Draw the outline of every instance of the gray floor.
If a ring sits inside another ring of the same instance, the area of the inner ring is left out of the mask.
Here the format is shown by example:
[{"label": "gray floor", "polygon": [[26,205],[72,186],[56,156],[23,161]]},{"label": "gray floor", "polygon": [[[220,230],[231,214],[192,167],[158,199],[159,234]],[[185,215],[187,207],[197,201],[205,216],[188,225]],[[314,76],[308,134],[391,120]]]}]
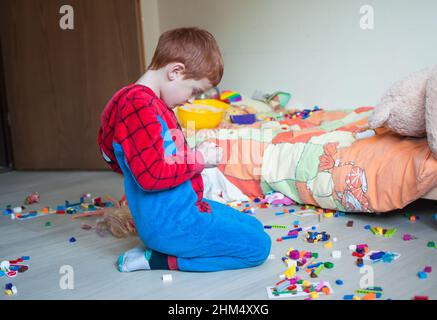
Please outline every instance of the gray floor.
[{"label": "gray floor", "polygon": [[[9,217],[0,215],[0,260],[11,260],[28,254],[31,258],[29,270],[11,279],[0,277],[1,292],[6,283],[12,282],[18,288],[18,296],[9,297],[0,292],[0,299],[259,299],[268,299],[266,287],[274,284],[286,269],[281,259],[289,247],[316,252],[320,255],[319,261],[333,261],[336,267],[322,271],[318,279],[330,282],[336,293],[320,299],[341,299],[346,294],[353,294],[360,286],[360,280],[364,276],[354,264],[355,259],[347,249],[350,244],[368,243],[371,250],[394,250],[402,255],[397,261],[389,264],[373,264],[374,285],[382,287],[384,291],[383,299],[410,299],[415,295],[427,295],[431,299],[437,299],[437,249],[427,248],[427,241],[437,241],[437,224],[432,217],[437,211],[437,202],[421,200],[403,210],[379,216],[354,214],[339,218],[323,219],[319,230],[324,230],[338,239],[333,248],[342,251],[342,258],[338,260],[330,259],[330,251],[321,244],[309,244],[300,239],[277,242],[273,240],[285,233],[278,230],[268,231],[273,239],[272,252],[275,257],[261,266],[251,269],[210,273],[171,272],[174,280],[170,283],[163,283],[161,277],[166,271],[149,271],[121,274],[115,269],[114,264],[117,255],[139,243],[137,238],[120,240],[110,236],[100,237],[93,231],[81,230],[82,223],[92,224],[96,218],[87,218],[72,220],[71,216],[53,215],[25,221],[12,221]],[[109,195],[119,198],[123,195],[123,181],[121,176],[108,172],[10,172],[0,174],[0,210],[9,205],[20,205],[27,194],[37,190],[41,196],[41,203],[33,207],[62,204],[66,200],[75,201],[84,193],[90,193],[94,196]],[[303,227],[318,223],[318,218],[314,216],[299,218],[292,216],[275,216],[276,208],[257,210],[255,216],[265,224],[289,224],[298,219]],[[60,268],[65,265],[72,266],[74,273],[74,290],[64,290],[60,288],[61,277]],[[363,228],[367,224],[399,229],[393,238],[378,238]],[[426,266],[431,266],[435,269],[426,280],[420,280],[416,274]],[[421,218],[416,222],[410,222],[402,215],[407,212],[417,214]],[[405,233],[409,233],[419,238],[405,243],[401,237]],[[337,278],[345,281],[343,286],[334,285]],[[354,220],[353,228],[346,227],[347,220]],[[51,221],[53,226],[49,229],[44,226],[47,221]],[[76,243],[69,243],[68,239],[73,236],[77,239]],[[300,271],[304,279],[310,279],[305,272]]]}]

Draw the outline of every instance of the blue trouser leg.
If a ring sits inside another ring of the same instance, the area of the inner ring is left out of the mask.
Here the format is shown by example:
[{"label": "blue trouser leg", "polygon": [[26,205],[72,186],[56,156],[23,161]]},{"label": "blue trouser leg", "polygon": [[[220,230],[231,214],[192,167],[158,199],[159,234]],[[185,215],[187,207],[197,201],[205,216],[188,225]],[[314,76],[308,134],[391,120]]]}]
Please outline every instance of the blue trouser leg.
[{"label": "blue trouser leg", "polygon": [[211,207],[212,213],[191,212],[191,217],[186,216],[178,222],[185,224],[179,228],[174,228],[170,234],[158,232],[156,237],[150,238],[146,245],[155,250],[177,257],[179,271],[214,271],[245,268],[261,265],[269,255],[271,244],[271,240],[260,222],[255,218],[242,213],[225,205],[212,201],[207,200]]}]

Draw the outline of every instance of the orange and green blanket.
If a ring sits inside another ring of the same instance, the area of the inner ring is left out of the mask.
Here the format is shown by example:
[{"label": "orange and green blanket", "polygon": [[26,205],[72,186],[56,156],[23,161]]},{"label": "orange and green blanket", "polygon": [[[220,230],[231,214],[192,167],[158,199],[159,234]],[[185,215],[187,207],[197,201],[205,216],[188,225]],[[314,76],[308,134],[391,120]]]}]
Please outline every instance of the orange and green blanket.
[{"label": "orange and green blanket", "polygon": [[369,116],[374,108],[368,107],[361,107],[351,111],[317,111],[304,120],[298,118],[279,121],[258,122],[252,125],[225,129],[203,130],[195,133],[185,132],[190,147],[204,140],[214,141],[225,150],[225,162],[218,167],[226,177],[246,195],[259,197],[271,191],[278,191],[300,203],[347,212],[384,212],[400,208],[421,197],[437,185],[437,161],[432,155],[425,139],[414,139],[399,136],[385,129],[377,130],[375,137],[357,140],[355,134],[367,129]]}]

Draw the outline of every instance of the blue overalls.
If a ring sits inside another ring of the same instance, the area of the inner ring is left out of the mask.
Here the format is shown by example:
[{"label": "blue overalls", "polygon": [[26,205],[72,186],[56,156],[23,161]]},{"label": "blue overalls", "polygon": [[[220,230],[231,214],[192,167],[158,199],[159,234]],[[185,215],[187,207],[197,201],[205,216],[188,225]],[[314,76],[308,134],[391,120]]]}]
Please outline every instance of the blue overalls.
[{"label": "blue overalls", "polygon": [[[176,187],[162,191],[151,192],[143,190],[138,184],[126,163],[124,153],[121,145],[113,142],[114,151],[119,165],[123,172],[126,196],[140,239],[148,248],[177,258],[178,269],[184,271],[195,271],[200,272],[215,271],[253,267],[262,264],[268,257],[271,246],[271,240],[269,236],[264,230],[262,223],[252,216],[247,215],[223,204],[205,199],[210,205],[212,213],[200,213],[196,205],[197,197],[189,180]],[[165,134],[168,128],[164,120],[158,117],[162,127],[162,135],[166,152],[174,153],[175,149],[174,142]]]}]

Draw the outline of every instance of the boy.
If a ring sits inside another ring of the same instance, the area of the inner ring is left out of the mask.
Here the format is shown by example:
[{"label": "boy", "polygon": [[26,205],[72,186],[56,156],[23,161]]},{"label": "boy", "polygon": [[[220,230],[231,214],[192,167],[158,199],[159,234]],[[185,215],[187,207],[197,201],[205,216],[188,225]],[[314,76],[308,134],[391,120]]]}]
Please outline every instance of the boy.
[{"label": "boy", "polygon": [[209,32],[196,28],[182,28],[162,33],[148,71],[136,82],[118,91],[103,110],[98,140],[102,155],[114,171],[124,174],[125,191],[128,205],[133,217],[139,237],[146,247],[133,248],[118,258],[118,268],[121,273],[139,270],[164,269],[190,271],[213,271],[251,267],[263,263],[269,254],[271,241],[258,220],[222,204],[203,199],[203,181],[200,173],[205,166],[215,166],[220,153],[217,148],[203,144],[200,150],[190,150],[174,115],[173,108],[188,101],[198,94],[218,84],[223,76],[223,60],[215,39]]}]

